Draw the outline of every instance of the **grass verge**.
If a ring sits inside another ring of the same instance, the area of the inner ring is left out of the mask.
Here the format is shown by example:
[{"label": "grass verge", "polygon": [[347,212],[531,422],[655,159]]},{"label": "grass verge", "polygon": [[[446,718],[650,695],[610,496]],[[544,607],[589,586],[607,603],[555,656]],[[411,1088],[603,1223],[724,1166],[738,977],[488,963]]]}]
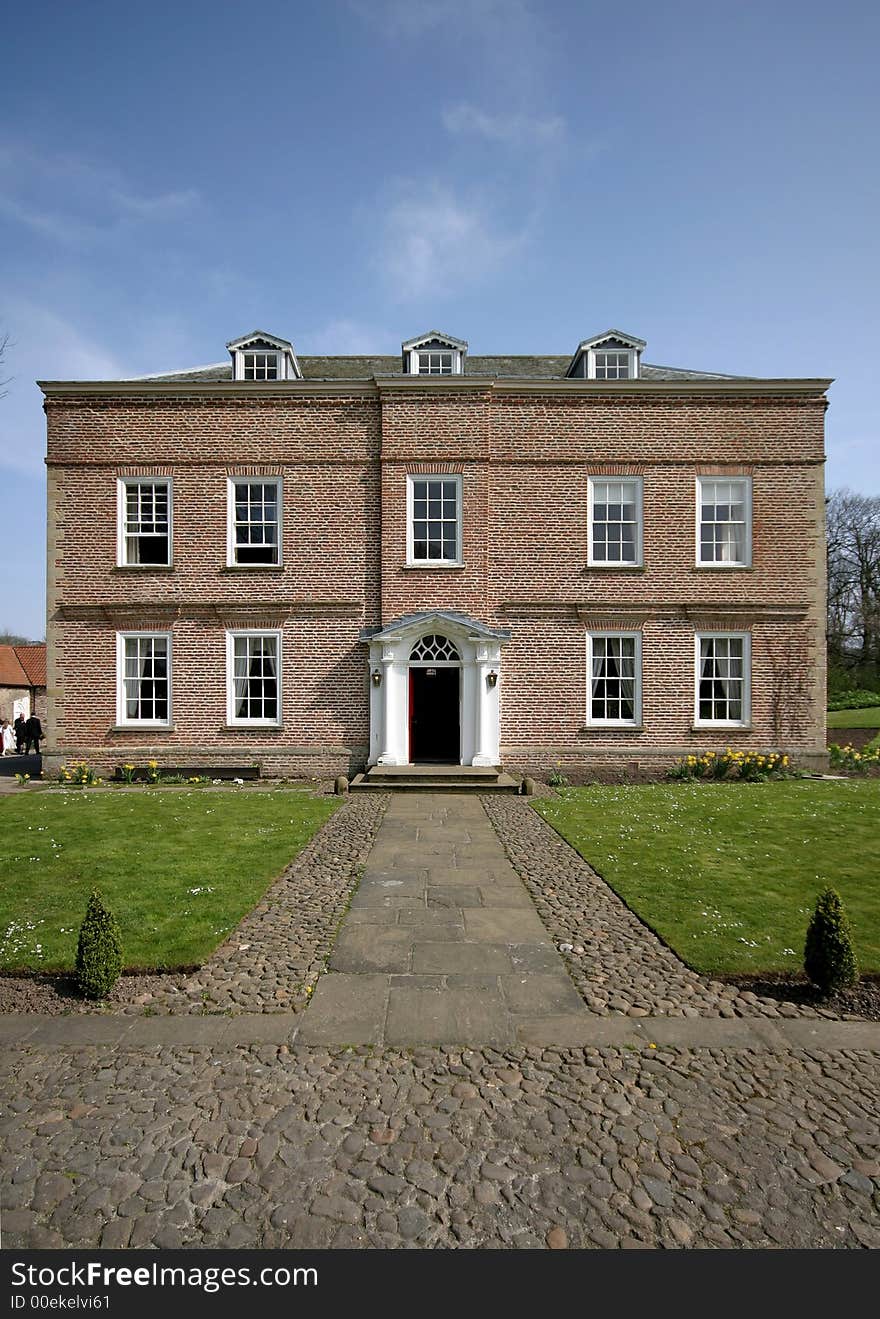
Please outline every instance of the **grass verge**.
[{"label": "grass verge", "polygon": [[126,969],[168,969],[201,963],[253,907],[268,887],[339,805],[337,800],[316,797],[308,791],[281,790],[256,793],[164,792],[160,789],[141,793],[31,792],[0,798],[0,835],[5,840],[0,856],[0,970],[67,970],[73,967],[79,928],[92,887],[99,887],[120,925]]},{"label": "grass verge", "polygon": [[808,920],[819,891],[829,883],[838,889],[850,916],[861,971],[880,972],[880,779],[837,781],[791,781],[756,784],[691,783],[569,789],[558,799],[542,799],[535,807],[584,857],[636,913],[694,969],[711,974],[801,971]]}]

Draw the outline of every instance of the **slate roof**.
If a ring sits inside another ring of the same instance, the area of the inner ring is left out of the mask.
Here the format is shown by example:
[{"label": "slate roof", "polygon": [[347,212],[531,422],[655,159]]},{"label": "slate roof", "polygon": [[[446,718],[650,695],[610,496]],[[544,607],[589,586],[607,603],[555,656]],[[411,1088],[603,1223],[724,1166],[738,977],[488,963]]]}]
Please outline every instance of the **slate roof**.
[{"label": "slate roof", "polygon": [[46,644],[30,645],[16,645],[2,644],[0,648],[0,687],[46,687]]},{"label": "slate roof", "polygon": [[[469,355],[464,358],[464,377],[561,380],[566,378],[571,359],[570,354],[560,355],[523,355],[489,356]],[[403,376],[401,355],[368,356],[298,356],[303,380],[363,380],[378,376]],[[208,383],[232,380],[232,362],[193,368],[177,372],[134,378],[162,383]],[[647,380],[725,380],[746,378],[716,373],[644,363],[640,365],[640,378]]]}]

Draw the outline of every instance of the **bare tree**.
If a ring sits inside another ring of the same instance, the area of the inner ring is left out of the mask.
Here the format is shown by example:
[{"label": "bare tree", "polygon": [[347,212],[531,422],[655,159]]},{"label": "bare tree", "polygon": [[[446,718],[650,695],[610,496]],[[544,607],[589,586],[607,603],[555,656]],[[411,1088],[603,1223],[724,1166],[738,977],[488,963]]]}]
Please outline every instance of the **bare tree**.
[{"label": "bare tree", "polygon": [[880,496],[863,496],[845,488],[831,493],[826,502],[828,553],[828,641],[830,658],[845,666],[861,664],[880,665]]},{"label": "bare tree", "polygon": [[[8,334],[0,335],[0,368],[2,368],[8,350],[12,346]],[[9,379],[4,379],[0,376],[0,398],[4,397],[9,391],[4,387],[9,383]]]}]

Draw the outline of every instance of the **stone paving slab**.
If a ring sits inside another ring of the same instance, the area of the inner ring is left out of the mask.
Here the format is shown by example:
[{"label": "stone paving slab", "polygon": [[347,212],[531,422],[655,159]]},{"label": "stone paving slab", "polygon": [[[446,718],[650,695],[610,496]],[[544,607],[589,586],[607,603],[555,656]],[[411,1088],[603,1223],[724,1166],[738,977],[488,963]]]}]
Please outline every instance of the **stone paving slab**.
[{"label": "stone paving slab", "polygon": [[492,1047],[506,1047],[515,1041],[515,1033],[506,1004],[499,988],[452,988],[447,986],[442,989],[391,988],[384,1031],[385,1045],[409,1047],[430,1044],[444,1044],[480,1039]]},{"label": "stone paving slab", "polygon": [[304,1044],[319,1044],[338,1043],[343,1040],[348,1044],[380,1044],[391,980],[387,975],[349,974],[325,974],[318,983],[308,1010],[301,1020],[297,1037]]},{"label": "stone paving slab", "polygon": [[[498,977],[481,975],[414,976],[394,974],[350,977],[329,973],[318,982],[309,1013],[244,1014],[233,1017],[194,1015],[165,1018],[123,1018],[121,1034],[103,1029],[104,1023],[120,1019],[95,1016],[69,1016],[0,1014],[0,1050],[40,1048],[57,1054],[98,1047],[108,1051],[183,1046],[228,1048],[288,1041],[311,1043],[305,1022],[318,1021],[311,1009],[324,1000],[329,1017],[334,993],[340,1009],[356,999],[340,990],[349,988],[337,982],[355,980],[366,1013],[379,1011],[374,1000],[382,1000],[391,988],[488,988],[498,983]],[[527,1011],[516,1019],[517,1037],[524,1044],[542,1044],[546,1037],[555,1048],[666,1046],[691,1050],[709,1049],[784,1052],[805,1049],[815,1052],[863,1051],[880,1054],[880,1022],[859,1022],[702,1018],[645,1017],[639,1020],[579,1013],[552,1013],[540,1016]],[[60,1020],[70,1029],[58,1030]]]}]

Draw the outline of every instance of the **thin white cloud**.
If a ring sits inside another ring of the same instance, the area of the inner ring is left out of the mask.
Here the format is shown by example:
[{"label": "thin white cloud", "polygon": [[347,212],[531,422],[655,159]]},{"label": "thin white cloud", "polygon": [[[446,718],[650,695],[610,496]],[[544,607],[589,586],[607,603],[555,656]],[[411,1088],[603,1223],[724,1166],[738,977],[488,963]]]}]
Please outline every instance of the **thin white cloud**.
[{"label": "thin white cloud", "polygon": [[442,117],[445,128],[452,134],[482,138],[490,142],[514,146],[521,148],[525,146],[548,147],[561,144],[566,132],[566,121],[561,115],[541,116],[519,113],[490,114],[468,103],[462,103],[444,110]]},{"label": "thin white cloud", "polygon": [[469,286],[490,278],[520,253],[526,240],[526,232],[506,232],[496,223],[487,206],[478,199],[469,199],[458,194],[448,185],[435,181],[422,185],[411,183],[402,185],[386,210],[381,227],[377,263],[391,297],[399,301],[411,301],[427,296],[457,296]]},{"label": "thin white cloud", "polygon": [[69,321],[49,310],[24,301],[3,306],[3,327],[12,340],[3,369],[3,377],[9,379],[7,396],[0,402],[0,467],[34,477],[42,471],[45,451],[45,419],[42,409],[42,397],[35,383],[36,379],[114,379],[126,374],[121,360]]},{"label": "thin white cloud", "polygon": [[24,145],[5,143],[0,148],[0,214],[42,236],[65,244],[81,244],[104,239],[111,233],[133,225],[177,220],[195,211],[202,202],[198,191],[190,187],[151,194],[138,193],[124,173],[115,168],[97,164],[82,157],[39,152]]},{"label": "thin white cloud", "polygon": [[385,354],[395,351],[394,338],[388,331],[353,319],[343,317],[335,319],[295,340],[295,348],[306,355],[319,354],[344,355],[368,355]]}]

